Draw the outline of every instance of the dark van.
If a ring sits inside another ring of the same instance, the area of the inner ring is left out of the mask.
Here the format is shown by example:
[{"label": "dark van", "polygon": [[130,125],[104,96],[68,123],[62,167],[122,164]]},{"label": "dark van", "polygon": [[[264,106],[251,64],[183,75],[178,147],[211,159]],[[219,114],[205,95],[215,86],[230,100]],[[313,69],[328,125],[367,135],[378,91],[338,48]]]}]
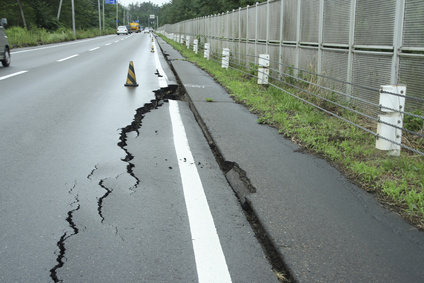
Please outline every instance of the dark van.
[{"label": "dark van", "polygon": [[5,68],[9,66],[11,61],[10,52],[10,47],[8,39],[6,35],[4,27],[7,25],[7,19],[3,18],[0,21],[0,60]]}]

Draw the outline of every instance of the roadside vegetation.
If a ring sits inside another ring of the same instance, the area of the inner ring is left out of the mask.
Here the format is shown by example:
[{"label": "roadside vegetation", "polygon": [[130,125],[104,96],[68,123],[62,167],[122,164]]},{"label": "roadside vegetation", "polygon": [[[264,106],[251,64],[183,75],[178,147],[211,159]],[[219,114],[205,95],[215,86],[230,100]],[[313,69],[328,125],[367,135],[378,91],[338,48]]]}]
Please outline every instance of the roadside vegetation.
[{"label": "roadside vegetation", "polygon": [[[248,71],[231,68],[227,70],[221,68],[221,62],[203,59],[203,53],[196,54],[182,45],[162,37],[185,57],[212,75],[220,84],[224,86],[236,102],[243,104],[258,116],[258,123],[265,124],[275,127],[283,135],[299,145],[306,151],[324,158],[330,162],[352,181],[374,195],[386,207],[398,213],[419,229],[424,230],[424,157],[403,149],[400,157],[389,156],[384,152],[376,149],[374,136],[350,124],[318,110],[287,93],[294,93],[299,94],[299,90],[290,88],[281,84],[280,89],[270,86],[266,87],[257,84],[257,78],[250,76]],[[404,139],[411,147],[423,150],[424,144],[423,139],[410,139],[405,133]],[[417,131],[423,131],[423,122],[405,120],[405,128],[418,126]],[[353,113],[345,113],[341,115],[350,115],[349,120],[358,121],[363,118]],[[361,124],[368,123],[361,120]]]}]

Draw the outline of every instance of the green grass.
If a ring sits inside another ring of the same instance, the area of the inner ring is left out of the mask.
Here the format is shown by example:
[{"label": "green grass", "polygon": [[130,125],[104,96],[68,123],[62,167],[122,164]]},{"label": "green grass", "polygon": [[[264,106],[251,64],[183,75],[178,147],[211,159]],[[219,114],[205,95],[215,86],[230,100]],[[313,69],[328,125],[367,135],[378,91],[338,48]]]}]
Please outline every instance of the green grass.
[{"label": "green grass", "polygon": [[[63,42],[70,41],[78,39],[82,39],[95,37],[100,35],[99,30],[94,28],[87,30],[76,30],[76,34],[74,35],[71,29],[61,28],[54,32],[48,31],[44,29],[40,28],[33,28],[29,30],[19,27],[11,27],[6,29],[6,33],[8,37],[10,46],[13,48],[42,45],[46,44]],[[115,33],[115,29],[110,29],[102,34],[111,34]]]},{"label": "green grass", "polygon": [[[419,228],[424,230],[424,158],[403,149],[400,157],[389,156],[384,152],[375,149],[375,137],[369,133],[319,110],[288,94],[293,93],[302,96],[301,91],[281,85],[282,90],[269,86],[261,86],[257,84],[257,79],[249,76],[250,71],[242,70],[246,73],[233,69],[222,69],[219,62],[204,59],[202,53],[196,54],[184,46],[162,37],[186,58],[211,74],[220,84],[224,86],[236,102],[243,104],[252,112],[258,115],[258,123],[270,125],[278,129],[281,134],[307,149],[312,153],[327,159],[350,179],[377,197],[384,204],[389,206]],[[376,126],[353,113],[345,113],[341,111],[344,118],[360,124],[366,128],[374,131]],[[423,139],[411,137],[404,133],[404,138],[411,146],[423,151]],[[405,121],[406,126],[411,125],[415,131],[422,131],[422,122],[412,118],[411,121]]]}]

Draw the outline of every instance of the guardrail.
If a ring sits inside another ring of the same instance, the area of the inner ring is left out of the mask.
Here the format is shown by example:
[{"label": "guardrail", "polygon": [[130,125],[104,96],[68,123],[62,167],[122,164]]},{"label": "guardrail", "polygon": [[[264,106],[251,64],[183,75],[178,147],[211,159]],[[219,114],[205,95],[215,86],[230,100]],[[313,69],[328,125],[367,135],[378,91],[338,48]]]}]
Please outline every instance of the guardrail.
[{"label": "guardrail", "polygon": [[[357,127],[375,136],[376,140],[376,147],[382,150],[386,150],[392,155],[400,155],[400,148],[404,148],[416,154],[424,156],[423,143],[419,148],[407,145],[416,143],[409,140],[419,140],[424,138],[423,130],[424,124],[424,116],[404,111],[405,99],[412,99],[424,104],[424,99],[406,96],[406,86],[382,86],[375,88],[351,83],[307,70],[281,64],[286,71],[281,71],[274,68],[267,68],[273,62],[268,54],[261,54],[255,59],[261,64],[258,66],[251,63],[247,69],[245,62],[238,59],[239,55],[246,56],[246,54],[240,54],[233,52],[227,48],[220,50],[211,48],[209,43],[192,45],[193,51],[202,49],[205,58],[221,63],[223,68],[232,68],[258,79],[259,84],[268,84],[282,91],[282,93],[290,95],[322,111]],[[332,84],[344,84],[356,89],[373,92],[380,97],[379,103],[374,103],[357,96],[327,87]],[[363,124],[351,120],[340,114],[341,110],[356,114],[362,117]],[[169,38],[190,47],[187,42],[183,42],[172,34],[164,34]],[[410,129],[403,126],[405,118],[408,121],[414,120]],[[290,92],[283,86],[287,86],[299,92]],[[404,140],[410,141],[402,143],[402,133],[406,133]],[[302,93],[307,94],[310,98],[302,97]],[[371,108],[377,111],[365,111]]]}]

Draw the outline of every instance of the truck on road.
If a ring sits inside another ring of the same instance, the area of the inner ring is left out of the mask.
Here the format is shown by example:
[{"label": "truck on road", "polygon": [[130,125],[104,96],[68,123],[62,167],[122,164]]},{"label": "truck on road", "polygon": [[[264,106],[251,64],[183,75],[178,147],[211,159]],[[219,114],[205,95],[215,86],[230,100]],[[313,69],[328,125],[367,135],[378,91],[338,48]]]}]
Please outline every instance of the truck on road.
[{"label": "truck on road", "polygon": [[136,32],[137,33],[141,32],[139,23],[133,22],[131,24],[130,22],[130,27],[132,32]]}]

